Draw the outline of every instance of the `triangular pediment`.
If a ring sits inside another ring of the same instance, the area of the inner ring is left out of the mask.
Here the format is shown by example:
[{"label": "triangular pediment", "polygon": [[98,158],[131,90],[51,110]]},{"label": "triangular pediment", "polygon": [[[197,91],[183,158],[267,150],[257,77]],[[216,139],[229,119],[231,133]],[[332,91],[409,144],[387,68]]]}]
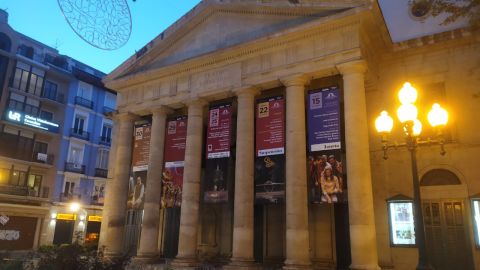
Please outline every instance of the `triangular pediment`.
[{"label": "triangular pediment", "polygon": [[157,69],[244,43],[251,42],[257,39],[275,34],[311,21],[338,13],[363,5],[369,1],[359,0],[342,1],[308,0],[204,0],[200,4],[152,41],[109,75],[107,80],[112,80],[141,72]]}]

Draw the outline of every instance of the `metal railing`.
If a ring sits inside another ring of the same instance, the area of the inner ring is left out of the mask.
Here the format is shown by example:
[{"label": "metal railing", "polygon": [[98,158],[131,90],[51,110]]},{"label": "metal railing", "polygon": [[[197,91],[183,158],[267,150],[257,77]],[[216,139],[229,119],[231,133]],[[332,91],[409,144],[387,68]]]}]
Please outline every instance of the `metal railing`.
[{"label": "metal railing", "polygon": [[37,190],[31,187],[27,186],[4,185],[3,185],[0,185],[0,194],[4,194],[18,196],[31,197],[35,197],[48,198],[49,188],[47,187],[42,187],[41,189]]},{"label": "metal railing", "polygon": [[93,101],[89,100],[79,96],[76,96],[75,99],[75,104],[86,107],[92,109],[93,109]]},{"label": "metal railing", "polygon": [[95,168],[95,171],[94,176],[97,177],[107,178],[108,174],[108,170],[106,169],[99,168]]},{"label": "metal railing", "polygon": [[109,137],[100,136],[99,144],[100,142],[100,144],[110,146],[111,144],[111,138]]},{"label": "metal railing", "polygon": [[90,136],[89,132],[79,129],[72,128],[70,131],[70,136],[89,141],[89,136]]},{"label": "metal railing", "polygon": [[77,173],[84,174],[85,172],[86,166],[81,164],[68,162],[65,162],[65,171]]},{"label": "metal railing", "polygon": [[115,109],[105,106],[103,108],[103,114],[107,114],[111,113],[115,111]]},{"label": "metal railing", "polygon": [[59,93],[57,94],[53,92],[43,90],[41,97],[44,98],[60,103],[64,103],[64,94]]}]

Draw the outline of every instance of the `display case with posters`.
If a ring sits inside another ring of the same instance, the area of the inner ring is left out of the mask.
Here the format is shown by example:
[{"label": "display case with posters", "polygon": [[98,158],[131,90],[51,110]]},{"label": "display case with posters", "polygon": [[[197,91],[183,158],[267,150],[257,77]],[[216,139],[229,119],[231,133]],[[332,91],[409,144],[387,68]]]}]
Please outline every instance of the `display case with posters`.
[{"label": "display case with posters", "polygon": [[475,240],[475,244],[477,248],[480,248],[480,194],[478,194],[471,198],[471,205],[473,217],[474,236]]},{"label": "display case with posters", "polygon": [[413,206],[413,199],[403,195],[397,195],[387,200],[389,219],[390,237],[392,246],[413,246],[416,244],[415,239],[414,223]]}]

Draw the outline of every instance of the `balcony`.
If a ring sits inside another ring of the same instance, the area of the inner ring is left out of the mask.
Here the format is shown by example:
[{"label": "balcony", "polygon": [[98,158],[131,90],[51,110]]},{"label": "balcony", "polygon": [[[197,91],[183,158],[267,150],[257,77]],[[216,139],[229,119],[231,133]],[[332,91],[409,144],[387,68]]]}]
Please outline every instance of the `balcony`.
[{"label": "balcony", "polygon": [[32,157],[32,161],[35,162],[48,164],[53,165],[54,159],[54,155],[50,154],[40,153],[37,152],[37,153],[34,152]]},{"label": "balcony", "polygon": [[4,185],[0,185],[0,194],[12,195],[14,196],[33,197],[44,198],[48,198],[49,192],[49,188],[47,187],[43,187],[39,190],[35,190],[34,188],[27,186]]},{"label": "balcony", "polygon": [[106,115],[111,113],[115,111],[115,109],[105,106],[103,108],[103,114]]},{"label": "balcony", "polygon": [[75,104],[91,109],[93,109],[93,101],[89,100],[79,96],[76,96],[75,99]]},{"label": "balcony", "polygon": [[111,146],[111,139],[112,138],[108,137],[101,136],[99,141],[99,145],[100,144],[108,146]]},{"label": "balcony", "polygon": [[95,172],[94,176],[96,177],[107,178],[108,174],[108,170],[106,169],[99,168],[95,168]]},{"label": "balcony", "polygon": [[88,141],[89,141],[89,136],[90,136],[89,132],[84,131],[79,129],[72,128],[70,131],[70,136],[73,137],[81,139]]},{"label": "balcony", "polygon": [[60,94],[52,93],[54,92],[43,91],[41,97],[46,99],[60,103],[62,103],[63,104],[65,99],[64,94]]},{"label": "balcony", "polygon": [[83,174],[85,173],[86,166],[81,164],[68,162],[65,162],[65,171],[70,172],[78,173]]}]

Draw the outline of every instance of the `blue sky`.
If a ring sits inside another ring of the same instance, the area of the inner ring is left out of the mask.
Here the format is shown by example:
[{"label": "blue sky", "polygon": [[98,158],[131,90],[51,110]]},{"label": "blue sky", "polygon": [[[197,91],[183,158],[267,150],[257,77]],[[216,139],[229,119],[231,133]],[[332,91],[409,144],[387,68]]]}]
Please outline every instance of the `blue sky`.
[{"label": "blue sky", "polygon": [[197,4],[201,0],[136,0],[126,0],[130,8],[132,19],[132,32],[129,40],[122,48],[112,51],[107,51],[95,48],[84,41],[74,33],[64,18],[56,0],[0,0],[0,9],[6,9],[9,14],[9,24],[16,30],[45,44],[58,49],[60,53],[70,56],[101,71],[108,73],[141,48]]}]

